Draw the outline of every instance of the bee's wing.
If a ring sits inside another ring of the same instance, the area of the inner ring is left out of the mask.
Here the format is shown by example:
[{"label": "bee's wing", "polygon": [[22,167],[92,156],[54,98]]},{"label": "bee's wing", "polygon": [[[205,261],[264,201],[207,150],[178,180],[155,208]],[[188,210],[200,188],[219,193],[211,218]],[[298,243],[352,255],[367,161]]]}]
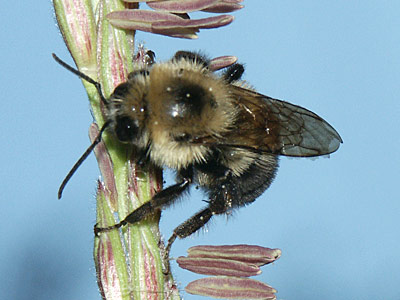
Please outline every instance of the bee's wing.
[{"label": "bee's wing", "polygon": [[342,142],[341,138],[337,131],[323,119],[314,113],[304,108],[280,100],[274,99],[244,88],[233,86],[233,94],[240,108],[237,120],[237,131],[233,133],[229,138],[227,135],[228,144],[237,145],[241,145],[246,148],[252,148],[256,150],[271,153],[288,156],[301,157],[309,157],[323,155],[331,153],[337,150]]}]

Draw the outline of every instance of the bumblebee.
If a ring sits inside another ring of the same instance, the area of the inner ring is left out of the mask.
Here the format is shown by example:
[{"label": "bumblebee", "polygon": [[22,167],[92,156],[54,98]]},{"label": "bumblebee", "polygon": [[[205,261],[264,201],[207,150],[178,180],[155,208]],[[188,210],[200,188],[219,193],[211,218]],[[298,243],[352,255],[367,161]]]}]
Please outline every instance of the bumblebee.
[{"label": "bumblebee", "polygon": [[151,163],[161,168],[169,168],[177,172],[177,182],[159,192],[150,200],[133,211],[123,220],[112,226],[104,228],[95,228],[96,234],[138,222],[157,209],[169,206],[194,184],[202,188],[207,198],[207,206],[175,228],[166,248],[167,254],[177,237],[185,238],[203,227],[213,216],[227,213],[234,209],[250,204],[266,190],[274,180],[278,166],[279,155],[295,157],[312,157],[330,154],[338,149],[342,140],[337,131],[318,115],[302,107],[263,95],[250,88],[241,78],[244,71],[243,65],[236,63],[226,68],[221,72],[214,72],[210,67],[210,61],[201,55],[192,52],[178,51],[170,61],[158,63],[149,63],[142,68],[130,73],[127,81],[119,85],[108,99],[103,96],[100,84],[69,66],[53,55],[59,63],[80,77],[95,85],[105,108],[105,122],[97,138],[67,176],[59,189],[59,198],[67,182],[78,167],[100,141],[102,133],[106,130],[112,133],[120,141],[134,147],[139,154],[138,160]]}]

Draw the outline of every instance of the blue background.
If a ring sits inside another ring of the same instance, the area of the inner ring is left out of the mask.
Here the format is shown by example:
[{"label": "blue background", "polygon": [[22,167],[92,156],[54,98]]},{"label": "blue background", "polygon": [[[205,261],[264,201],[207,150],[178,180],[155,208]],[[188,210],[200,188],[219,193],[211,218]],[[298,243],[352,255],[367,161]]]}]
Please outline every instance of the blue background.
[{"label": "blue background", "polygon": [[[278,290],[277,299],[400,299],[400,203],[399,199],[400,151],[400,1],[294,1],[271,0],[267,1],[245,1],[246,8],[233,14],[237,17],[233,24],[220,30],[202,31],[197,41],[181,40],[141,33],[137,40],[156,52],[159,60],[167,59],[178,49],[202,49],[213,57],[228,54],[235,55],[247,66],[244,78],[262,93],[301,105],[319,114],[331,123],[343,137],[344,145],[329,159],[283,159],[275,183],[254,204],[238,211],[227,220],[223,217],[215,218],[204,232],[174,244],[172,256],[184,255],[187,248],[199,244],[226,244],[247,243],[282,249],[283,255],[275,264],[263,267],[263,275],[254,278],[268,283]],[[56,198],[57,188],[69,169],[88,145],[87,129],[92,120],[85,91],[77,78],[57,65],[51,57],[52,51],[71,63],[70,58],[56,27],[50,2],[8,1],[0,21],[1,53],[0,66],[1,105],[0,206],[0,299],[99,299],[92,256],[93,226],[95,222],[95,183],[99,173],[94,157],[89,158],[71,180],[61,201]],[[191,197],[164,212],[161,225],[163,234],[168,237],[173,228],[203,205],[202,196],[193,192]],[[173,272],[181,290],[190,281],[200,277],[178,268],[174,264]],[[189,295],[182,293],[188,299],[204,299]],[[173,177],[167,172],[166,178],[170,184]]]}]

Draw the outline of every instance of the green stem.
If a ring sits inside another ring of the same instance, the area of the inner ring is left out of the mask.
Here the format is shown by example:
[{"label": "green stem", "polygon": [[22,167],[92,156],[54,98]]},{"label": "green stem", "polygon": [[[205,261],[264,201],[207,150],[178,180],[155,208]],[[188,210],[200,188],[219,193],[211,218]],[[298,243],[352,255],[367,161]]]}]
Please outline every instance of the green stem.
[{"label": "green stem", "polygon": [[[125,226],[120,230],[114,230],[100,233],[94,240],[94,254],[98,283],[103,299],[178,299],[179,297],[171,276],[163,276],[163,264],[161,252],[163,248],[158,227],[160,212],[158,211],[151,216],[135,225]],[[113,28],[105,17],[109,12],[126,8],[124,2],[117,0],[53,0],[57,21],[65,42],[79,70],[101,83],[104,95],[108,97],[117,85],[126,81],[129,72],[133,67],[133,49],[134,33]],[[150,199],[154,193],[162,188],[162,171],[151,167],[142,168],[134,164],[134,154],[131,148],[118,142],[111,133],[105,133],[101,143],[96,146],[95,152],[104,181],[98,183],[97,202],[97,227],[107,227],[123,219],[133,210]],[[94,86],[84,80],[83,82],[88,94],[96,124],[91,127],[90,134],[93,137],[104,122],[100,98]]]}]

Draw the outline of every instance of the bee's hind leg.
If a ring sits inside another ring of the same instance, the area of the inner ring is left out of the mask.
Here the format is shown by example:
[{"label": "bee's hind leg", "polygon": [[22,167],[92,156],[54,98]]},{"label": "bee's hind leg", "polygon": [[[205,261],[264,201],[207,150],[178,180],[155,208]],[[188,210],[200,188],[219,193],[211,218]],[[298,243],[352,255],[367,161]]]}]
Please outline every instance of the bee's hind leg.
[{"label": "bee's hind leg", "polygon": [[205,208],[197,213],[174,229],[172,234],[165,249],[164,258],[165,263],[166,261],[166,266],[164,269],[164,274],[169,274],[169,255],[172,245],[177,238],[185,238],[197,231],[201,228],[215,215],[226,213],[227,211],[231,209],[231,204],[232,202],[230,198],[231,194],[227,187],[229,185],[221,185],[218,190],[214,193],[212,199],[208,201],[209,205]]}]

